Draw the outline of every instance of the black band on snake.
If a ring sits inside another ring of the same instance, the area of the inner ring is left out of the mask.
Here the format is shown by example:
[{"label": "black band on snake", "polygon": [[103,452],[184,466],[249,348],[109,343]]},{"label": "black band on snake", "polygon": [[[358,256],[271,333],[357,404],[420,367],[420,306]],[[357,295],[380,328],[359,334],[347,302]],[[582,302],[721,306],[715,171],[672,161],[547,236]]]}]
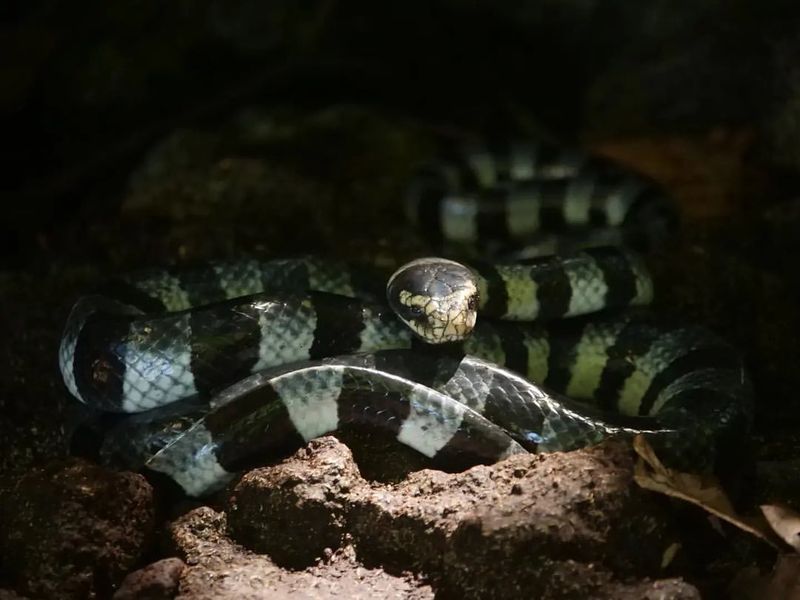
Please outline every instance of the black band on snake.
[{"label": "black band on snake", "polygon": [[[752,407],[751,390],[736,350],[699,326],[662,325],[627,308],[650,303],[654,289],[641,257],[621,247],[600,247],[513,263],[458,263],[443,259],[418,259],[389,275],[313,258],[215,263],[191,270],[155,270],[119,279],[97,293],[78,300],[68,320],[58,356],[68,390],[81,401],[104,410],[140,414],[124,422],[124,434],[108,436],[104,452],[130,465],[165,472],[190,495],[201,495],[222,486],[243,466],[349,424],[368,424],[390,431],[397,440],[436,460],[461,464],[488,463],[517,452],[571,450],[612,436],[645,433],[670,463],[696,468],[712,467],[724,441],[747,434]],[[483,232],[528,239],[550,226],[602,227],[661,235],[668,225],[652,221],[668,215],[664,196],[652,183],[603,162],[564,155],[533,145],[520,145],[496,154],[474,149],[463,161],[424,169],[411,187],[409,208],[417,222],[461,243]],[[171,407],[188,402],[189,407],[176,415]]]}]

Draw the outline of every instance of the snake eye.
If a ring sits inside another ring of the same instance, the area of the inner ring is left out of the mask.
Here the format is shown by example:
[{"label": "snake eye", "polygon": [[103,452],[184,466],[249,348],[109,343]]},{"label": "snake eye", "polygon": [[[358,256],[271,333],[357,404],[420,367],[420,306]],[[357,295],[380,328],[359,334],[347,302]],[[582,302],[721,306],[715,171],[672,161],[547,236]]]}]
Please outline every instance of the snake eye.
[{"label": "snake eye", "polygon": [[470,311],[473,311],[477,309],[477,295],[473,295],[469,297],[467,302],[467,306]]},{"label": "snake eye", "polygon": [[416,318],[420,317],[423,315],[423,311],[422,307],[416,306],[411,306],[410,308],[409,306],[409,311],[412,316]]}]

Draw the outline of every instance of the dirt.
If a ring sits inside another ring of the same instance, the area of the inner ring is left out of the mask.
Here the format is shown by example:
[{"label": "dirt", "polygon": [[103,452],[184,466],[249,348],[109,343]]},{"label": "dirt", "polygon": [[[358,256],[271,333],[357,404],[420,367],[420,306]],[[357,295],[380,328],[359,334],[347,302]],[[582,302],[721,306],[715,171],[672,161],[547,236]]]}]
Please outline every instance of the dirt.
[{"label": "dirt", "polygon": [[18,591],[37,597],[81,598],[110,595],[124,575],[139,563],[154,539],[155,509],[152,489],[142,476],[132,473],[116,473],[79,460],[68,460],[51,463],[20,478],[9,493],[3,496],[0,511],[3,515],[3,526],[0,532],[0,553],[5,571]]}]

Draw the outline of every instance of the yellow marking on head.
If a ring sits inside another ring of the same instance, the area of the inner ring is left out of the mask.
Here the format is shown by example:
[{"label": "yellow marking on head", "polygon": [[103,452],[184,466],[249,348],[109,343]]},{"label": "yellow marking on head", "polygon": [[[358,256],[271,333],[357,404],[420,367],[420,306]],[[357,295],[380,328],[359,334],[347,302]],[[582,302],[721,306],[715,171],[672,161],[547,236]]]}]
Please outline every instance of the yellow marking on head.
[{"label": "yellow marking on head", "polygon": [[401,290],[398,295],[398,299],[401,304],[408,307],[416,307],[422,309],[426,319],[412,319],[405,322],[421,337],[431,343],[441,343],[462,340],[470,334],[476,322],[476,312],[469,309],[469,301],[477,292],[476,286],[470,285],[456,290],[446,296],[434,299],[428,296],[415,294],[407,290]]}]

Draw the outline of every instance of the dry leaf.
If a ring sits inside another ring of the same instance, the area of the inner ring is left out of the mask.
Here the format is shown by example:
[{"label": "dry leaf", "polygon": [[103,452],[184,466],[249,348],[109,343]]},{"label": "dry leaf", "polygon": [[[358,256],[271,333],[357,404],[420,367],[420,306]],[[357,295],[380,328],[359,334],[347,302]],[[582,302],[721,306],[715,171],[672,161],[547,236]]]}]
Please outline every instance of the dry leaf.
[{"label": "dry leaf", "polygon": [[780,548],[773,539],[772,529],[762,516],[745,517],[738,514],[716,478],[712,476],[680,472],[669,469],[662,464],[643,435],[634,437],[633,446],[640,458],[634,469],[634,479],[640,487],[696,504],[708,512],[762,539],[777,549]]},{"label": "dry leaf", "polygon": [[771,528],[778,535],[797,552],[800,552],[800,514],[787,507],[778,505],[762,505],[760,508]]}]

